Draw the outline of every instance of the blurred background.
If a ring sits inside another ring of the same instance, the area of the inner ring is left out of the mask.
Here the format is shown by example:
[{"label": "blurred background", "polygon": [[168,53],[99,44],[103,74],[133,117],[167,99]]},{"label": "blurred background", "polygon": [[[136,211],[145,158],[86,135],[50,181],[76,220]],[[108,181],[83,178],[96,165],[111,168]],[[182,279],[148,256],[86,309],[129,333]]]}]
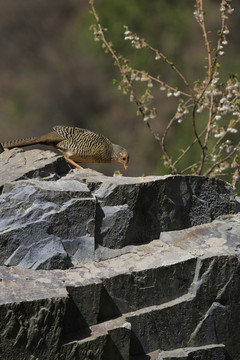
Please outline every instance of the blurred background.
[{"label": "blurred background", "polygon": [[[9,1],[0,0],[0,141],[35,136],[50,132],[53,125],[65,125],[83,127],[104,134],[113,142],[126,147],[130,153],[130,163],[126,174],[120,164],[89,165],[89,166],[110,176],[116,169],[127,175],[136,176],[156,174],[162,175],[167,172],[163,165],[161,149],[142,120],[136,116],[136,106],[112,84],[112,79],[119,79],[118,71],[113,65],[110,55],[105,54],[100,43],[94,42],[92,32],[88,29],[94,22],[93,16],[89,14],[89,5],[87,0],[35,0]],[[134,49],[124,39],[123,25],[128,25],[130,29],[162,52],[180,68],[190,82],[203,79],[206,54],[201,31],[193,15],[195,1],[189,0],[96,0],[95,5],[100,16],[102,25],[109,29],[105,36],[114,43],[115,49],[131,60],[129,64],[148,71],[154,75],[161,74],[161,78],[174,86],[180,87],[181,83],[164,63],[155,61],[153,54]],[[240,0],[233,0],[231,4],[235,10],[228,22],[230,32],[226,49],[226,55],[221,58],[221,73],[225,81],[229,72],[240,73],[240,44],[239,39],[240,17]],[[161,132],[175,112],[177,99],[168,97],[157,88],[153,90],[155,97],[154,104],[158,109],[158,118],[151,122],[154,130]],[[177,153],[187,139],[193,136],[191,128],[184,122],[171,129],[167,144],[168,148]],[[206,11],[207,24],[213,44],[220,26],[219,9],[220,0],[208,0]],[[184,161],[192,161],[191,156]]]}]

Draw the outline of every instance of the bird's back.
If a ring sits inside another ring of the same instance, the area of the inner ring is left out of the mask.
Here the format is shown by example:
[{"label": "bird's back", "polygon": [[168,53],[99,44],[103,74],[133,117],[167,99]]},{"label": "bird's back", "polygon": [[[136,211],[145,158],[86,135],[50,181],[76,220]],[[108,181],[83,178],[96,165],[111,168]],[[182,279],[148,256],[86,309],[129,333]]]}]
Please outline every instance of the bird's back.
[{"label": "bird's back", "polygon": [[60,126],[56,126],[52,128],[65,139],[57,144],[57,148],[68,156],[73,160],[77,162],[112,162],[113,148],[112,143],[108,139],[102,135],[83,129],[75,127]]}]

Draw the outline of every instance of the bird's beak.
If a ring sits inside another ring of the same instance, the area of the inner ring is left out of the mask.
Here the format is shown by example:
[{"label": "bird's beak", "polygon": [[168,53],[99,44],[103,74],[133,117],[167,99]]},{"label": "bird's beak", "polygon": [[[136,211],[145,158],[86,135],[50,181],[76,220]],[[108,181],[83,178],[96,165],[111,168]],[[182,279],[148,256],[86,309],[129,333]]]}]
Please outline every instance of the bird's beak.
[{"label": "bird's beak", "polygon": [[128,167],[126,163],[123,163],[124,168],[126,171]]}]

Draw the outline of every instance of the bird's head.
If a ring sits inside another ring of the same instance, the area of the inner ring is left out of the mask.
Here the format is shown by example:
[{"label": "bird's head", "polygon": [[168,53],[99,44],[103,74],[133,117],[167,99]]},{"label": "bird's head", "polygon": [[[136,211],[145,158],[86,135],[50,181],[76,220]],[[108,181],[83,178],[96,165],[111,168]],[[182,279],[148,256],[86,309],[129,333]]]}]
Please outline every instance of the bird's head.
[{"label": "bird's head", "polygon": [[127,168],[127,165],[129,161],[129,155],[127,151],[127,150],[120,146],[114,144],[113,147],[113,161],[116,161],[122,163],[126,171]]}]

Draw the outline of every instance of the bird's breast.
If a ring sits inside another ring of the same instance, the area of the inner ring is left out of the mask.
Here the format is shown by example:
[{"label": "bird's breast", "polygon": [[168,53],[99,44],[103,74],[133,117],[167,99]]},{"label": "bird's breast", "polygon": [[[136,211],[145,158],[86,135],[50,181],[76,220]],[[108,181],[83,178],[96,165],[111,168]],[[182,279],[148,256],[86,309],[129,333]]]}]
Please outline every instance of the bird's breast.
[{"label": "bird's breast", "polygon": [[72,146],[69,144],[60,144],[62,145],[58,146],[58,150],[60,151],[69,158],[76,162],[77,163],[92,163],[96,162],[103,163],[107,163],[112,161],[111,153],[107,151],[107,150],[104,146],[92,147],[91,148],[76,146]]}]

